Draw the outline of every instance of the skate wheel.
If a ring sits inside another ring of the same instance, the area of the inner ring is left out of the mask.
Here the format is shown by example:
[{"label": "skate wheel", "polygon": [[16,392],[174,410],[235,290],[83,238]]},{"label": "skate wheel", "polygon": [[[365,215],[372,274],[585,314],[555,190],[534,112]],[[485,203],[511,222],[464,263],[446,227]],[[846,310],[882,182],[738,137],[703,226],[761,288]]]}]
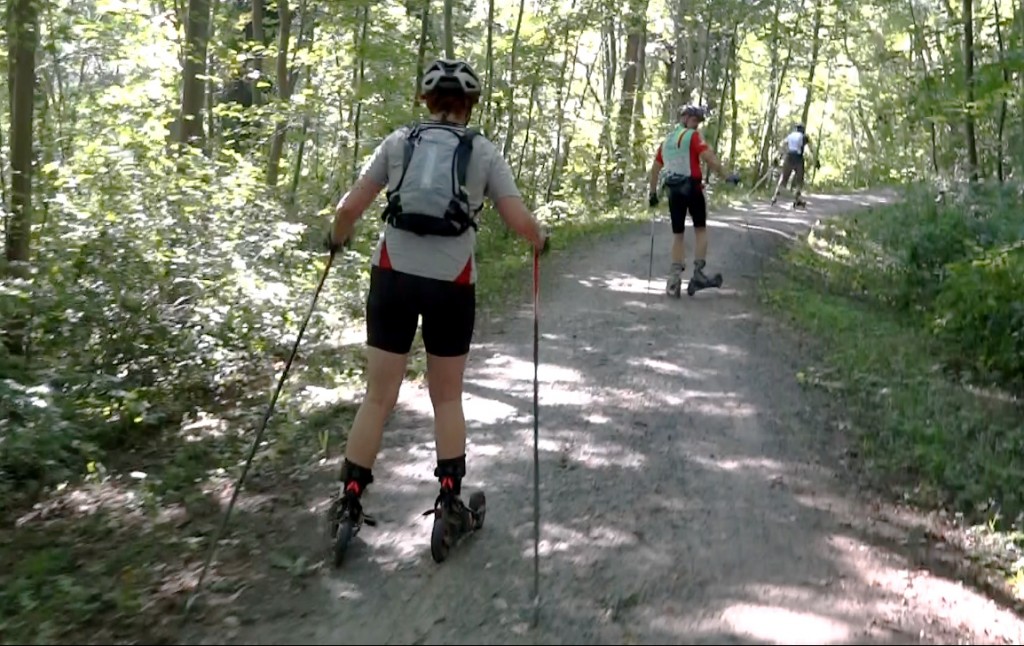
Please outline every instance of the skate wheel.
[{"label": "skate wheel", "polygon": [[723,278],[721,274],[717,274],[714,278],[712,282],[713,282],[714,287],[719,288],[722,286],[723,282]]},{"label": "skate wheel", "polygon": [[446,523],[441,512],[435,512],[435,517],[432,530],[431,539],[431,553],[433,560],[437,563],[443,562],[448,556],[450,546],[448,540]]},{"label": "skate wheel", "polygon": [[689,283],[687,288],[687,292],[690,297],[694,296],[697,290],[692,282],[690,283]]},{"label": "skate wheel", "polygon": [[470,496],[468,507],[474,513],[476,520],[475,529],[479,529],[483,527],[485,517],[486,507],[485,495],[483,491],[477,491]]},{"label": "skate wheel", "polygon": [[334,545],[334,567],[340,567],[343,562],[350,543],[354,535],[354,525],[350,519],[344,518],[338,525]]}]

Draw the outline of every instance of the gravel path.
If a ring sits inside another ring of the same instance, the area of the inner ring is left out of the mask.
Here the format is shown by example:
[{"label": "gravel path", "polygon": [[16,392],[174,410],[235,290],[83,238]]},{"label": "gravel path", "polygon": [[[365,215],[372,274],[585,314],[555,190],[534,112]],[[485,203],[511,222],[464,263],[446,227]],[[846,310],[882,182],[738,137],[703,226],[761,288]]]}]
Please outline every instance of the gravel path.
[{"label": "gravel path", "polygon": [[[877,517],[842,484],[823,449],[821,418],[793,375],[804,367],[784,328],[766,316],[756,299],[756,279],[764,258],[817,219],[893,199],[891,194],[879,192],[839,196],[810,196],[808,212],[762,206],[711,214],[709,273],[723,272],[725,285],[677,300],[663,294],[670,241],[666,217],[658,220],[653,282],[646,290],[651,227],[644,225],[544,260],[541,299],[541,626],[531,629],[533,569],[532,307],[527,293],[522,309],[480,325],[467,379],[469,436],[466,495],[482,486],[488,497],[487,525],[438,567],[429,554],[430,521],[420,516],[436,495],[430,404],[425,389],[405,385],[364,505],[380,522],[357,537],[344,569],[323,568],[303,579],[283,575],[238,599],[236,616],[202,637],[207,643],[318,644],[500,643],[504,644],[653,643],[1022,643],[1022,622],[969,588],[915,566],[901,552],[908,532]],[[329,465],[289,541],[310,537],[337,465]]]}]

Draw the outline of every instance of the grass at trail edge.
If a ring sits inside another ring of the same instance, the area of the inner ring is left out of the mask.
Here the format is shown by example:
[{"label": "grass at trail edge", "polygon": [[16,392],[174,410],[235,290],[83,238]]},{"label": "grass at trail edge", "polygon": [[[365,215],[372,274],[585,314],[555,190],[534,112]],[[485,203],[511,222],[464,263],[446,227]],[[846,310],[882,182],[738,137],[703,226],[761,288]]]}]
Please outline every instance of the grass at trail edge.
[{"label": "grass at trail edge", "polygon": [[913,246],[912,238],[932,235],[905,228],[902,235],[886,235],[900,226],[893,219],[914,217],[903,203],[818,226],[771,264],[763,279],[765,302],[809,337],[819,364],[795,375],[804,387],[824,389],[834,401],[838,427],[851,436],[859,454],[857,461],[874,484],[927,509],[943,509],[965,529],[966,546],[973,557],[1002,572],[1013,597],[1024,601],[1024,493],[1019,485],[1024,477],[1024,406],[1011,392],[958,368],[973,351],[969,339],[962,348],[933,320],[946,321],[934,310],[945,303],[941,296],[923,303],[921,276],[912,272],[921,262],[902,268],[903,259],[922,253],[919,246],[910,254],[900,246]]}]

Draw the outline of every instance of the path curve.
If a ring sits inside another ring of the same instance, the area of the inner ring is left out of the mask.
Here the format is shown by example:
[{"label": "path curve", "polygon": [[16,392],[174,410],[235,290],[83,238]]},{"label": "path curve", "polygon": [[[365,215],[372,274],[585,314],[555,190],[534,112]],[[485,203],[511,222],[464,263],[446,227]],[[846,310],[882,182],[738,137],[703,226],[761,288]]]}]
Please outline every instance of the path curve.
[{"label": "path curve", "polygon": [[[482,487],[488,498],[487,526],[438,567],[429,556],[429,521],[421,516],[436,494],[430,405],[425,390],[405,385],[364,503],[380,525],[365,528],[341,571],[325,567],[312,576],[239,598],[239,618],[204,635],[205,643],[293,644],[534,643],[1022,643],[1022,621],[970,589],[916,567],[896,550],[901,530],[880,522],[854,498],[820,454],[819,419],[793,377],[802,366],[779,326],[764,314],[754,292],[763,258],[819,218],[885,202],[894,195],[878,192],[810,197],[806,213],[764,206],[720,211],[711,216],[709,272],[723,272],[724,288],[671,300],[663,292],[669,241],[667,218],[658,219],[653,281],[646,291],[651,228],[645,224],[544,260],[541,296],[541,625],[530,628],[533,573],[532,309],[526,284],[522,306],[505,317],[480,323],[466,383],[469,431],[467,493]],[[320,498],[304,501],[314,513],[322,508],[335,465],[321,479]],[[299,539],[312,533],[311,514],[295,528]]]}]

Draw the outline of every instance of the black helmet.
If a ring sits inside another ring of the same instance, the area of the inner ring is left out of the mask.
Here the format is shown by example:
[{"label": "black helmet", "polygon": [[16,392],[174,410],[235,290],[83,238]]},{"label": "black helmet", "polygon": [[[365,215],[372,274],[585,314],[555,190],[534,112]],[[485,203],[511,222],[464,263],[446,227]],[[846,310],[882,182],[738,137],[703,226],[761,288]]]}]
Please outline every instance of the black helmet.
[{"label": "black helmet", "polygon": [[460,60],[437,59],[426,68],[422,82],[421,92],[425,95],[437,90],[452,90],[461,91],[474,99],[478,99],[481,93],[481,81],[473,69],[467,62]]},{"label": "black helmet", "polygon": [[793,124],[793,130],[800,133],[804,133],[805,128],[803,124],[801,123],[797,123]]},{"label": "black helmet", "polygon": [[679,109],[679,118],[684,119],[691,116],[697,117],[701,120],[705,119],[707,115],[705,109],[699,106],[691,104],[687,104]]}]

